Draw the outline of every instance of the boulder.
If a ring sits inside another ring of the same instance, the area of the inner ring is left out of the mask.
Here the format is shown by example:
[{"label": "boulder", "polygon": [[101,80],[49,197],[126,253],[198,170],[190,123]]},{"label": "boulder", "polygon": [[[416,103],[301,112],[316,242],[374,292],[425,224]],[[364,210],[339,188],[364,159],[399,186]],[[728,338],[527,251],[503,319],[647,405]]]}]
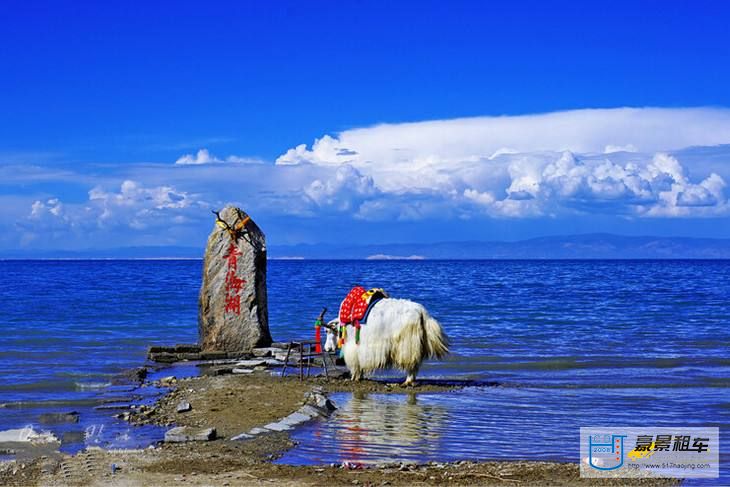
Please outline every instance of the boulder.
[{"label": "boulder", "polygon": [[268,347],[272,341],[268,326],[267,292],[266,287],[266,247],[264,233],[248,215],[238,208],[228,207],[220,212],[218,220],[208,239],[203,264],[203,280],[199,297],[199,330],[200,344],[203,351],[249,351],[257,347]]}]

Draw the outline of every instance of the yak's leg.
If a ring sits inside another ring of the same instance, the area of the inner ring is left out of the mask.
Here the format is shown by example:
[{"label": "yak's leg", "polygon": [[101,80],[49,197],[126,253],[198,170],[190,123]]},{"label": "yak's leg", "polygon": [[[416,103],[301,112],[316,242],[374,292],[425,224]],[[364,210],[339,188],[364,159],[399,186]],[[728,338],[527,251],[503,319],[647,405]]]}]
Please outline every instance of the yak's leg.
[{"label": "yak's leg", "polygon": [[415,384],[415,378],[418,372],[419,368],[420,367],[415,368],[407,371],[407,376],[405,380],[402,385],[405,386],[414,386]]},{"label": "yak's leg", "polygon": [[350,371],[351,379],[353,381],[360,381],[362,378],[362,371],[358,368],[356,368]]}]

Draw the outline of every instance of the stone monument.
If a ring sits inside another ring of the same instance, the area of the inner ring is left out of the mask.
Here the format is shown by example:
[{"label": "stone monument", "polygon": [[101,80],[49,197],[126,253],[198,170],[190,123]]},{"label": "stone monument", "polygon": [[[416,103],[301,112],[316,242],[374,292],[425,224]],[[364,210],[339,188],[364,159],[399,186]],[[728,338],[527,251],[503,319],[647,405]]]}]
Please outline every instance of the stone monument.
[{"label": "stone monument", "polygon": [[272,342],[268,326],[266,275],[267,258],[264,233],[243,209],[227,207],[219,213],[215,212],[216,224],[208,239],[203,264],[203,279],[199,297],[199,338],[202,351],[224,351],[228,352],[249,351],[253,348],[268,346]]}]

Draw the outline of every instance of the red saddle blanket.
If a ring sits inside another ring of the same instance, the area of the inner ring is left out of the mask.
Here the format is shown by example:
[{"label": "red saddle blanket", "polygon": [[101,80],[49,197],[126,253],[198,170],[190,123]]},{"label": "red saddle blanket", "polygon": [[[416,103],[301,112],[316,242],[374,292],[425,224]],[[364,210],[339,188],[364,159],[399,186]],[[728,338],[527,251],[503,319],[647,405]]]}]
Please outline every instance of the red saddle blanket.
[{"label": "red saddle blanket", "polygon": [[369,305],[379,299],[388,296],[383,290],[378,288],[367,290],[363,287],[356,285],[348,294],[341,304],[339,314],[339,320],[341,324],[347,324],[354,323],[359,324],[359,321],[366,317]]}]

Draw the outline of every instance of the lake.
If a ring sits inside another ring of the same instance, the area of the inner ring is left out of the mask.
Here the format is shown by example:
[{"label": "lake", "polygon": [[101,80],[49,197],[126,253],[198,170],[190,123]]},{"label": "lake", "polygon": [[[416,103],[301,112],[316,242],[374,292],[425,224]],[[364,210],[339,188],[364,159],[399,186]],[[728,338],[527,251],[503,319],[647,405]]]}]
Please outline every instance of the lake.
[{"label": "lake", "polygon": [[[341,408],[332,420],[310,424],[293,433],[300,444],[279,461],[294,463],[371,462],[386,460],[531,459],[577,461],[579,426],[720,426],[723,445],[728,445],[727,428],[730,424],[730,261],[270,261],[268,277],[270,329],[275,340],[314,336],[313,321],[325,305],[333,318],[340,301],[354,284],[385,288],[392,296],[418,300],[439,320],[450,337],[452,353],[446,361],[425,364],[419,376],[497,382],[497,386],[470,388],[448,394],[358,395],[338,394],[333,398]],[[195,260],[149,261],[0,261],[0,323],[5,334],[0,353],[0,430],[32,424],[57,433],[106,425],[106,433],[99,438],[102,446],[142,446],[162,437],[159,429],[140,430],[110,419],[110,411],[93,409],[115,395],[123,396],[130,391],[111,384],[116,374],[144,363],[147,345],[196,342],[197,336],[197,299],[203,262]],[[79,424],[47,426],[37,423],[41,412],[75,410],[81,413]],[[728,465],[728,451],[723,447],[722,464]]]}]

